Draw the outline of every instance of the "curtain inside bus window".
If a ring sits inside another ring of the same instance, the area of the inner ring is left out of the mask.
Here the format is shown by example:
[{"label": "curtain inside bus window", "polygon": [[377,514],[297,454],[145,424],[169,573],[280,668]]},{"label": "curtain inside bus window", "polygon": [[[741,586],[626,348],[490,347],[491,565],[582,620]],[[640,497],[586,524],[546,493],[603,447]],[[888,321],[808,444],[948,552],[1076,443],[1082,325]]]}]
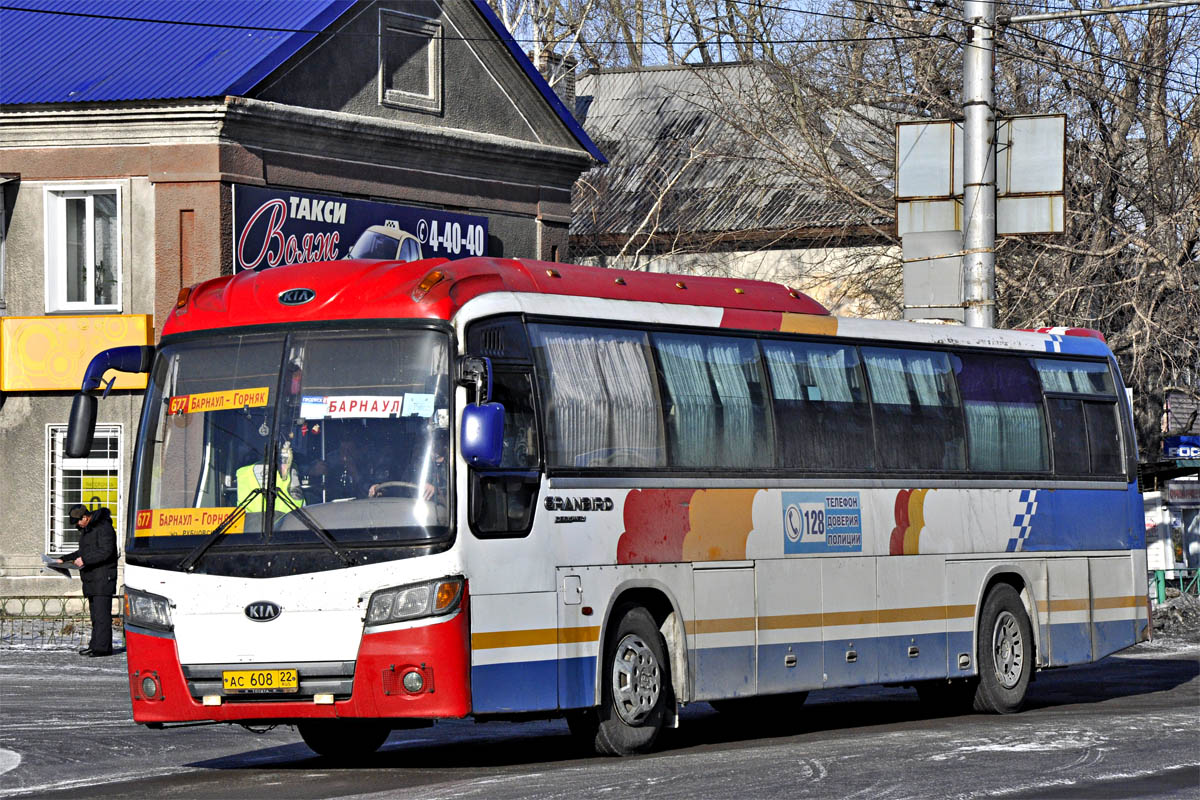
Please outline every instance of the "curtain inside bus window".
[{"label": "curtain inside bus window", "polygon": [[948,355],[942,352],[875,348],[862,348],[875,414],[876,443],[880,468],[903,470],[954,471],[966,469],[965,440],[959,398]]},{"label": "curtain inside bus window", "polygon": [[667,423],[669,460],[672,466],[695,468],[729,467],[748,468],[772,468],[775,460],[762,373],[754,340],[679,334],[653,334],[653,339],[667,393],[663,403]]},{"label": "curtain inside bus window", "polygon": [[1026,359],[1021,357],[972,354],[963,354],[957,357],[961,366],[958,372],[958,381],[967,424],[969,460],[971,470],[998,472],[1041,472],[1049,469],[1049,454],[1045,421],[1041,406],[1041,393],[1036,374]]},{"label": "curtain inside bus window", "polygon": [[646,358],[646,334],[639,332],[533,325],[531,329],[545,406],[547,459],[551,466],[570,468],[651,467],[663,465],[662,433],[657,394]]},{"label": "curtain inside bus window", "polygon": [[1111,396],[1115,395],[1114,385],[1108,365],[1102,362],[1083,362],[1043,359],[1036,359],[1035,364],[1045,391],[1056,393],[1085,394]]},{"label": "curtain inside bus window", "polygon": [[1124,473],[1123,457],[1120,442],[1118,408],[1114,382],[1107,363],[1035,358],[1034,364],[1046,394],[1052,434],[1055,473],[1066,475],[1092,474],[1113,475]]},{"label": "curtain inside bus window", "polygon": [[702,344],[696,341],[664,341],[656,337],[656,349],[667,393],[664,403],[669,441],[670,461],[673,466],[706,466],[711,459],[712,449],[717,439],[717,410],[704,359]]},{"label": "curtain inside bus window", "polygon": [[844,471],[872,469],[875,459],[870,407],[866,397],[860,362],[854,348],[840,345],[764,340],[762,347],[772,384],[778,452],[781,466],[814,471]]}]

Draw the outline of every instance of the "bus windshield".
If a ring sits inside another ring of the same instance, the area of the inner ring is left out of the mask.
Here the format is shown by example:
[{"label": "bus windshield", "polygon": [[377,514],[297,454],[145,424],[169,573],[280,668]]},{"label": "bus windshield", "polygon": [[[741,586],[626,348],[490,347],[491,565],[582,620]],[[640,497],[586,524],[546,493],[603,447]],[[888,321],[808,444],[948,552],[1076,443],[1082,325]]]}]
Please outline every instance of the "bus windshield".
[{"label": "bus windshield", "polygon": [[[138,469],[135,521],[127,547],[128,557],[203,549],[206,560],[223,551],[276,553],[282,550],[348,550],[428,544],[449,537],[449,337],[431,330],[319,330],[220,336],[164,346],[152,371]],[[223,535],[211,535],[223,524]]]}]

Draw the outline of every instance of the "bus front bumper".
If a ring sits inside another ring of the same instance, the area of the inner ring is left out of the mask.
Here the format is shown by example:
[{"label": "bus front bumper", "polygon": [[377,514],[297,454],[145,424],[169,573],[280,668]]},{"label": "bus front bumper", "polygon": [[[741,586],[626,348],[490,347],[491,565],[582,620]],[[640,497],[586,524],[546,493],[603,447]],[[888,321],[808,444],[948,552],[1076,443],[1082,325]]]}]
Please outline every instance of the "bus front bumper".
[{"label": "bus front bumper", "polygon": [[[197,697],[189,685],[173,636],[132,627],[126,630],[128,670],[134,721],[143,724],[214,721],[219,722],[284,722],[338,718],[411,719],[462,718],[470,712],[470,644],[465,596],[460,610],[444,621],[378,633],[363,633],[353,670],[353,680],[348,697],[321,693],[291,697],[285,694],[229,694],[220,689]],[[252,670],[255,664],[226,665],[229,669]],[[306,675],[298,668],[302,687]]]}]

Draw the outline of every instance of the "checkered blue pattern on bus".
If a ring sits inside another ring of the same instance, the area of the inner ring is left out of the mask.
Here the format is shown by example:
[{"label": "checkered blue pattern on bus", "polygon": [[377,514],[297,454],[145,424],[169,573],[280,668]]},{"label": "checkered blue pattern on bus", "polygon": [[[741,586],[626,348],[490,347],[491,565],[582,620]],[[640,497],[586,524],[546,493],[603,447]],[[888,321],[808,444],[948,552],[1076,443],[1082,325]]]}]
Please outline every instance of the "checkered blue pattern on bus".
[{"label": "checkered blue pattern on bus", "polygon": [[1125,550],[1144,547],[1145,536],[1144,527],[1126,508],[1134,505],[1129,496],[1137,494],[1136,482],[1123,489],[1028,489],[1010,493],[1008,503],[1013,523],[1006,551],[1047,551],[1068,549],[1091,550]]},{"label": "checkered blue pattern on bus", "polygon": [[1007,551],[1012,552],[1022,550],[1025,542],[1032,530],[1033,520],[1038,504],[1038,490],[1024,490],[1020,493],[1018,504],[1021,511],[1014,516],[1013,527],[1017,529],[1017,535],[1008,542]]}]

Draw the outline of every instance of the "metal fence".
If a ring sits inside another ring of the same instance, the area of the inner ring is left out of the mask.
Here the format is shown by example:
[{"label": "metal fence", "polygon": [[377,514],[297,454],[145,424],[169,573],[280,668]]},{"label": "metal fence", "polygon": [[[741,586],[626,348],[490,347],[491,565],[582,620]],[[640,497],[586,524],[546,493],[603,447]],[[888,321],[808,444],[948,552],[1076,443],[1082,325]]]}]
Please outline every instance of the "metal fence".
[{"label": "metal fence", "polygon": [[[81,648],[89,645],[91,632],[89,603],[86,598],[77,596],[63,597],[39,596],[0,596],[0,648],[37,648],[56,649]],[[124,637],[119,614],[118,598],[114,598],[114,647],[124,647]]]},{"label": "metal fence", "polygon": [[1150,579],[1151,591],[1160,605],[1166,601],[1166,588],[1171,587],[1177,589],[1180,594],[1187,594],[1196,595],[1200,594],[1200,571],[1195,568],[1190,569],[1154,570],[1150,572]]}]

